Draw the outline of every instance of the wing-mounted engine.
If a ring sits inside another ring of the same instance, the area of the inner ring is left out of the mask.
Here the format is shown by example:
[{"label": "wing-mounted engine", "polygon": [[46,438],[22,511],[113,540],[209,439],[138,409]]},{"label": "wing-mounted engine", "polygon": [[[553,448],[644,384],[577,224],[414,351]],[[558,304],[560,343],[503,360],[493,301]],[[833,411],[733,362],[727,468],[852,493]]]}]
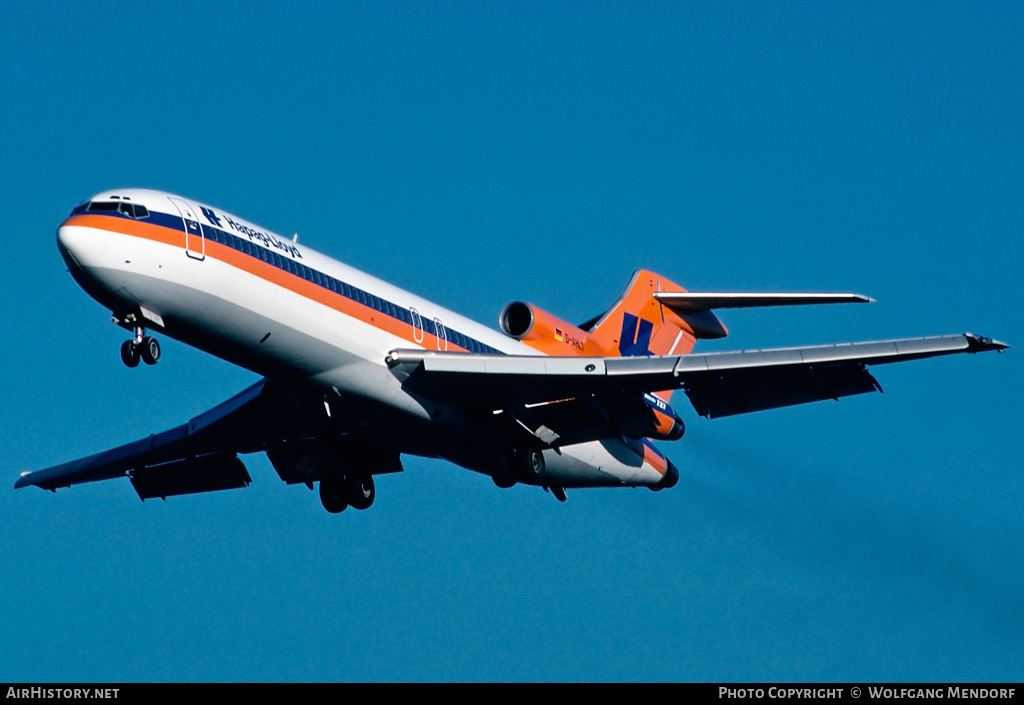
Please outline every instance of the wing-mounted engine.
[{"label": "wing-mounted engine", "polygon": [[590,335],[578,327],[559,318],[531,304],[519,301],[515,301],[505,306],[499,315],[499,327],[503,333],[526,344],[535,349],[548,355],[557,356],[604,355],[608,353]]}]

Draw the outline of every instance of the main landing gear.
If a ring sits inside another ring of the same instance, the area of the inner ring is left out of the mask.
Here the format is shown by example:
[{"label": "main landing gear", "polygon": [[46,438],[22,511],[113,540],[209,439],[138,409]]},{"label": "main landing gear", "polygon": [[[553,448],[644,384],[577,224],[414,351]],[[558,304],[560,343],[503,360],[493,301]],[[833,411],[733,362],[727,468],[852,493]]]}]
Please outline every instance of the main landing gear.
[{"label": "main landing gear", "polygon": [[546,469],[545,461],[541,450],[529,447],[515,449],[499,455],[492,470],[492,479],[499,488],[509,488],[515,485],[520,480],[538,484],[543,480]]},{"label": "main landing gear", "polygon": [[334,475],[329,475],[320,480],[319,487],[321,501],[327,511],[334,514],[341,512],[349,506],[359,510],[365,510],[371,506],[375,498],[375,488],[372,476],[368,475],[363,476],[341,477]]},{"label": "main landing gear", "polygon": [[135,338],[124,342],[121,346],[120,353],[123,363],[130,368],[136,367],[139,363],[140,359],[148,365],[154,365],[159,361],[161,352],[159,343],[156,338],[144,335],[145,329],[138,325],[135,330]]},{"label": "main landing gear", "polygon": [[514,449],[498,456],[492,469],[491,475],[494,482],[499,488],[509,488],[521,481],[534,485],[539,485],[546,491],[550,491],[561,503],[567,500],[565,490],[561,485],[551,483],[547,475],[546,463],[542,452],[539,448],[524,447]]}]

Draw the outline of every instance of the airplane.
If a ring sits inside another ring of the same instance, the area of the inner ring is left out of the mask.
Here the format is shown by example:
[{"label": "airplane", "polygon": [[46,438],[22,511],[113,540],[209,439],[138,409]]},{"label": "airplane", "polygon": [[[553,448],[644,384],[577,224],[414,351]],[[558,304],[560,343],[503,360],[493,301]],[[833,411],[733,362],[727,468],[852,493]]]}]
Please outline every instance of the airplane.
[{"label": "airplane", "polygon": [[127,477],[141,500],[245,487],[252,481],[239,455],[264,452],[283,482],[317,487],[327,512],[368,508],[375,500],[374,475],[403,471],[401,455],[437,457],[491,477],[501,489],[521,484],[538,486],[565,502],[567,489],[602,487],[672,488],[680,471],[652,442],[681,439],[685,423],[670,404],[672,392],[681,389],[700,416],[716,418],[882,390],[867,366],[945,355],[1007,349],[1005,343],[970,334],[772,349],[693,354],[697,340],[723,338],[729,333],[713,311],[730,308],[871,302],[858,294],[696,293],[648,270],[636,271],[622,296],[605,313],[576,326],[527,302],[515,301],[501,309],[498,332],[213,206],[166,192],[132,188],[101,192],[76,206],[57,229],[57,246],[74,280],[132,335],[120,345],[121,360],[129,367],[157,364],[162,352],[153,330],[259,374],[259,382],[178,427],[100,453],[20,476],[14,487],[36,486],[51,491],[81,483]]}]

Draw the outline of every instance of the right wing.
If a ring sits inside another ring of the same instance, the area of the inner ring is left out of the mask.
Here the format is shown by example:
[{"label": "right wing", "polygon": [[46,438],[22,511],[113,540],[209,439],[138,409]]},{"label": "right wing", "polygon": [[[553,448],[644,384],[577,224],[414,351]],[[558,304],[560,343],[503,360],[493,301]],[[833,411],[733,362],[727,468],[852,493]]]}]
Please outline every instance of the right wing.
[{"label": "right wing", "polygon": [[510,356],[401,350],[392,351],[386,359],[393,372],[410,391],[439,401],[496,410],[588,397],[603,398],[682,388],[699,414],[712,418],[881,390],[866,366],[952,354],[1006,349],[1006,344],[969,333],[956,335],[815,346],[656,357],[576,357]]}]

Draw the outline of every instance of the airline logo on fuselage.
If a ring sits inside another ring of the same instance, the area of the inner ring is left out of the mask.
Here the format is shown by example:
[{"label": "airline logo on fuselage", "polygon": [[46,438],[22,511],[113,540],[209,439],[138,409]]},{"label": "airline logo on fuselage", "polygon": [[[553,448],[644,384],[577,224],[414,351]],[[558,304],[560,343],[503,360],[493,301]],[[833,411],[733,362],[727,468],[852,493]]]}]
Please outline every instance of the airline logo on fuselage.
[{"label": "airline logo on fuselage", "polygon": [[229,216],[225,214],[218,215],[213,209],[203,206],[200,211],[210,224],[219,228],[224,228],[223,220],[226,225],[236,232],[247,236],[250,241],[258,241],[266,247],[273,248],[286,253],[292,257],[299,259],[303,258],[297,247],[287,241],[283,241],[270,234],[235,221]]}]

